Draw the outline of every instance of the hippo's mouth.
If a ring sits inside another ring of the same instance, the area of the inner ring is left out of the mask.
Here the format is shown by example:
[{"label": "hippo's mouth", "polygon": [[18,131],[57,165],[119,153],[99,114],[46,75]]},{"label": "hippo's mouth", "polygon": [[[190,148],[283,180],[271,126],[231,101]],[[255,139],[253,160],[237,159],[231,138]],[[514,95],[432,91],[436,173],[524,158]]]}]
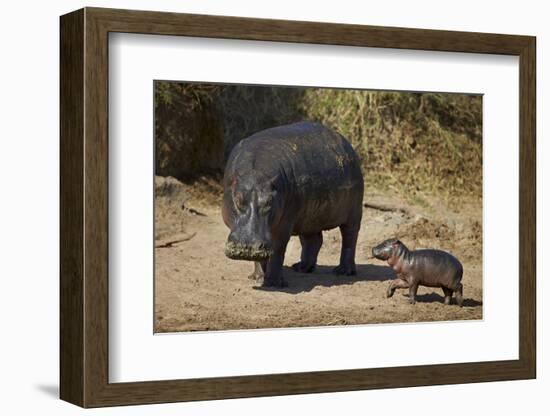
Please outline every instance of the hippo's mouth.
[{"label": "hippo's mouth", "polygon": [[228,258],[236,260],[261,261],[267,260],[273,254],[273,250],[269,248],[262,244],[253,245],[243,244],[228,241],[225,246],[225,254]]}]

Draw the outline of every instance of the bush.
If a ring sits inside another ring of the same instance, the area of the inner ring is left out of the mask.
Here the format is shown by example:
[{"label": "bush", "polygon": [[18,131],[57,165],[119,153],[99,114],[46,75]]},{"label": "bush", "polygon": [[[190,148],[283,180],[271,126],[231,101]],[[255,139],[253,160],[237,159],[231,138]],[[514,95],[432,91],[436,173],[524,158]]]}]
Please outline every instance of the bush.
[{"label": "bush", "polygon": [[207,85],[160,82],[155,82],[155,169],[156,175],[167,176],[173,176],[180,179],[191,177],[197,173],[213,173],[219,171],[223,168],[224,156],[223,124],[215,97],[217,93],[215,87]]},{"label": "bush", "polygon": [[155,90],[157,174],[179,177],[195,173],[222,172],[224,159],[239,140],[266,128],[303,120],[314,120],[334,129],[349,139],[361,158],[367,187],[371,187],[410,192],[437,192],[447,195],[469,193],[481,196],[482,180],[482,96],[460,94],[395,92],[335,89],[199,84],[171,82],[156,82]]},{"label": "bush", "polygon": [[482,177],[481,96],[450,94],[393,92],[353,91],[322,89],[312,89],[307,91],[302,102],[302,109],[307,109],[308,117],[338,131],[350,140],[362,161],[366,185],[384,189],[390,187],[401,190],[414,191],[442,192],[449,194],[472,192],[481,195]]}]

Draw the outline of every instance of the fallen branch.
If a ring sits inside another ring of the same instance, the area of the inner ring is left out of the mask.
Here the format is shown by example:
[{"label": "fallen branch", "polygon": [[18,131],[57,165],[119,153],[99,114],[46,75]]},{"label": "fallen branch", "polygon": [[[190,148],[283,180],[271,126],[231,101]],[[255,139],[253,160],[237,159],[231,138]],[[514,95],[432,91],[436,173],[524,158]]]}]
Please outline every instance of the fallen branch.
[{"label": "fallen branch", "polygon": [[363,205],[366,209],[367,208],[373,209],[385,212],[400,212],[407,215],[410,215],[410,211],[407,208],[389,205],[383,204],[379,204],[368,202],[364,202]]},{"label": "fallen branch", "polygon": [[207,216],[207,215],[203,213],[192,208],[188,208],[188,211],[193,214],[200,216]]},{"label": "fallen branch", "polygon": [[186,210],[195,215],[202,216],[207,216],[207,214],[205,214],[193,208],[186,207],[185,204],[182,204],[181,207],[181,209]]},{"label": "fallen branch", "polygon": [[172,245],[179,243],[191,240],[197,233],[196,232],[184,238],[176,240],[169,241],[155,246],[155,248],[169,248],[174,246]]}]

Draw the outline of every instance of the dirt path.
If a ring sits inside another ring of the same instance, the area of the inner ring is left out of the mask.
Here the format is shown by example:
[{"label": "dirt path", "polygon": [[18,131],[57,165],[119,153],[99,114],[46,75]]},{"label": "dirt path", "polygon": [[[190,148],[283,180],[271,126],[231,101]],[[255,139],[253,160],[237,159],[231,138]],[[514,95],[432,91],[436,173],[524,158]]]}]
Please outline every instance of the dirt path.
[{"label": "dirt path", "polygon": [[[300,257],[300,244],[297,237],[292,238],[287,249],[284,272],[289,287],[277,290],[264,290],[253,287],[253,282],[247,278],[253,267],[253,263],[230,260],[224,256],[223,250],[228,231],[221,218],[219,203],[219,191],[214,184],[206,182],[195,186],[174,184],[174,189],[165,190],[156,201],[156,222],[155,331],[160,332],[336,325],[400,322],[481,319],[482,313],[481,201],[464,204],[454,210],[440,206],[433,201],[420,200],[415,204],[374,194],[366,195],[369,202],[405,208],[405,212],[365,208],[358,244],[356,276],[344,277],[331,274],[331,270],[338,262],[340,243],[339,230],[324,232],[324,243],[319,256],[319,264],[314,274],[299,274],[288,268]],[[443,305],[442,291],[420,286],[417,305],[410,305],[404,291],[397,291],[393,298],[387,299],[385,295],[388,280],[394,277],[393,271],[380,261],[369,258],[371,246],[396,234],[410,248],[437,247],[450,251],[460,259],[464,266],[464,307]]]}]

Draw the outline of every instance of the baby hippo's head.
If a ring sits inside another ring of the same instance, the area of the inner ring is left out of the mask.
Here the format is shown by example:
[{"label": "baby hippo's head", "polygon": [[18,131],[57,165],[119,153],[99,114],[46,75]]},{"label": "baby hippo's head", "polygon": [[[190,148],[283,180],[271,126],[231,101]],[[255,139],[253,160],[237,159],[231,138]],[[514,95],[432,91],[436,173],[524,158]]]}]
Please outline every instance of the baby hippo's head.
[{"label": "baby hippo's head", "polygon": [[399,252],[402,247],[404,247],[403,243],[399,240],[395,238],[391,238],[384,241],[372,249],[372,253],[375,258],[382,260],[387,260],[391,257]]}]

